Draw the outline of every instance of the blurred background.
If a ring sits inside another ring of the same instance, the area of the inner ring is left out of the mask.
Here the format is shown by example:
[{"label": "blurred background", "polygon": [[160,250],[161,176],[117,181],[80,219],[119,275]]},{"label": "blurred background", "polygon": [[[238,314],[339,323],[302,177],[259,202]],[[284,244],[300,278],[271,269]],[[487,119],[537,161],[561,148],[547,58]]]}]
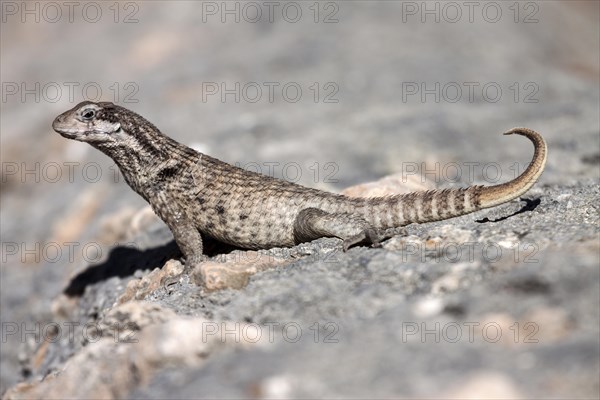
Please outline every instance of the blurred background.
[{"label": "blurred background", "polygon": [[190,1],[82,2],[2,1],[1,50],[1,137],[2,181],[0,186],[2,251],[1,317],[3,324],[1,393],[21,379],[20,358],[22,343],[4,340],[4,322],[29,323],[52,319],[51,301],[63,291],[80,260],[115,244],[97,234],[116,215],[143,207],[145,203],[124,184],[111,160],[87,144],[66,140],[50,129],[54,117],[84,100],[112,101],[138,112],[175,139],[222,160],[307,185],[335,191],[403,170],[408,163],[458,162],[464,170],[457,181],[438,181],[438,186],[486,183],[484,171],[477,168],[470,178],[465,162],[498,162],[507,181],[531,159],[531,145],[525,140],[498,135],[515,126],[527,126],[543,133],[551,149],[542,184],[571,184],[599,176],[599,100],[600,61],[598,1],[449,2],[342,1],[296,2],[194,2]]}]

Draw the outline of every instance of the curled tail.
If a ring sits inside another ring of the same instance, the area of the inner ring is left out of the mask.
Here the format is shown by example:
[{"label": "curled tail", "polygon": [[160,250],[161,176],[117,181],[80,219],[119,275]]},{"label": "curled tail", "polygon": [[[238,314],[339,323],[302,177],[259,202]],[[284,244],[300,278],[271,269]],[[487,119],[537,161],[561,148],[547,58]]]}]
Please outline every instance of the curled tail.
[{"label": "curled tail", "polygon": [[480,208],[486,208],[498,205],[518,197],[530,189],[535,183],[542,173],[546,163],[547,157],[547,147],[546,143],[540,134],[530,129],[524,128],[514,128],[504,133],[504,135],[518,134],[526,137],[532,141],[534,145],[534,153],[532,161],[524,172],[515,179],[503,184],[487,187],[482,187],[479,194]]},{"label": "curled tail", "polygon": [[532,161],[523,173],[513,180],[502,184],[491,186],[472,186],[465,188],[424,191],[378,199],[371,206],[366,215],[372,224],[379,228],[392,228],[414,223],[430,222],[455,217],[498,205],[519,197],[530,189],[535,183],[542,173],[547,159],[547,147],[546,143],[540,134],[530,129],[524,128],[514,128],[504,133],[504,135],[518,134],[526,137],[531,140],[534,146],[534,153]]}]

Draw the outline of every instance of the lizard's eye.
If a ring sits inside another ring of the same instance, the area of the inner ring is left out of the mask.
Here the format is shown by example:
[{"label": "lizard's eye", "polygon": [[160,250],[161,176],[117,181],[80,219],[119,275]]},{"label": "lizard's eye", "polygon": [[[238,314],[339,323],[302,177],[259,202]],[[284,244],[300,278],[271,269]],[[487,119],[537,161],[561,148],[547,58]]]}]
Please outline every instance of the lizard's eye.
[{"label": "lizard's eye", "polygon": [[95,115],[95,111],[92,109],[88,109],[83,112],[82,117],[85,120],[89,120],[93,119]]}]

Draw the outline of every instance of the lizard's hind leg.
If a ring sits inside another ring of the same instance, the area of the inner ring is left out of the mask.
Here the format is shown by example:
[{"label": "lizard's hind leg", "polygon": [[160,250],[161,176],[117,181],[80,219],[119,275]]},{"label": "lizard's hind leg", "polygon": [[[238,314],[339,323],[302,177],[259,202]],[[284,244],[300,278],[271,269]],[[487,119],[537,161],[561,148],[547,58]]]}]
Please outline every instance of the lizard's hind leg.
[{"label": "lizard's hind leg", "polygon": [[352,246],[365,241],[369,242],[375,247],[379,247],[380,236],[377,230],[370,225],[367,221],[355,215],[344,213],[329,213],[317,208],[307,208],[299,212],[294,223],[294,236],[297,243],[307,242],[322,237],[337,237],[343,240],[343,248],[345,252]]}]

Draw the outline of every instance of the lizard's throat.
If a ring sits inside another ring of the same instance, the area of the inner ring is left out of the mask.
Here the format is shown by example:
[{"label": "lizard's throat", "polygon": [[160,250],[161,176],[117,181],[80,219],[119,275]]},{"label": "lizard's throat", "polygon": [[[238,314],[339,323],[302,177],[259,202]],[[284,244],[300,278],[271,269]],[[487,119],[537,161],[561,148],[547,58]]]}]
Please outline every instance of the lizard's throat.
[{"label": "lizard's throat", "polygon": [[127,146],[116,145],[113,143],[93,143],[92,145],[101,151],[112,159],[118,167],[127,182],[131,186],[136,186],[138,182],[147,171],[152,170],[153,167],[165,161],[162,156],[162,152],[155,151],[137,146],[125,145]]}]

